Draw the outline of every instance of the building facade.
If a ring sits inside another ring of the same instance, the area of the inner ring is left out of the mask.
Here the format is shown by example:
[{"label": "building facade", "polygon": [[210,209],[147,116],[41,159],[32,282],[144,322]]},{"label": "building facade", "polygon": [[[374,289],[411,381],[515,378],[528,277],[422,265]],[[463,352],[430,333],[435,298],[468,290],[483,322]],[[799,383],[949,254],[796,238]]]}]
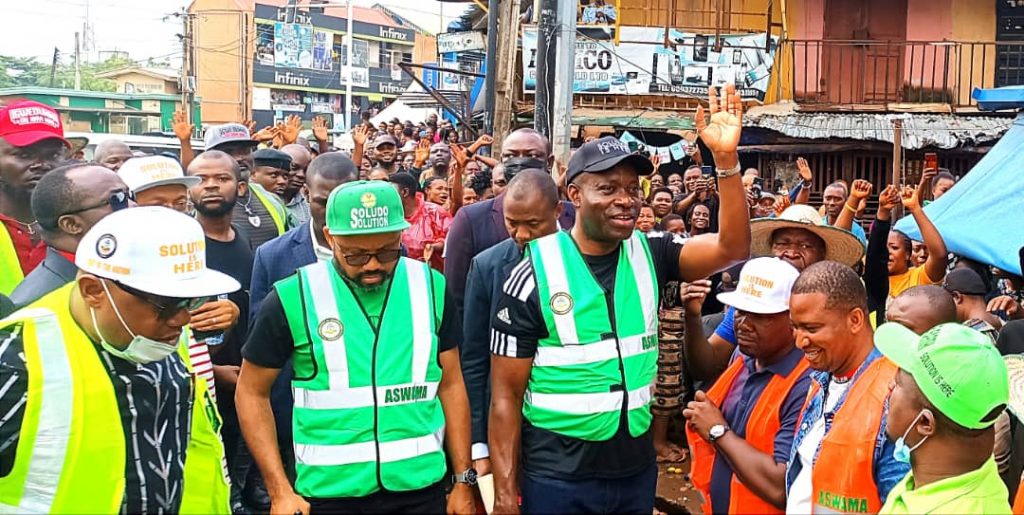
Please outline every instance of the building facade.
[{"label": "building facade", "polygon": [[[353,120],[358,120],[360,113],[383,108],[388,101],[399,96],[412,80],[399,69],[399,63],[424,62],[423,56],[436,54],[435,38],[383,7],[353,7],[352,63],[347,62],[347,8],[338,4],[318,5],[316,1],[300,1],[290,6],[287,0],[261,0],[255,3],[238,0],[196,0],[189,9],[195,15],[197,93],[204,99],[204,124],[212,124],[251,119],[261,128],[297,114],[308,126],[314,116],[323,116],[335,130],[342,131],[345,110],[350,110]],[[351,81],[352,99],[345,100],[346,84]]]},{"label": "building facade", "polygon": [[[139,135],[150,133],[172,131],[173,114],[181,108],[181,96],[159,93],[141,93],[132,94],[35,87],[0,89],[0,106],[23,99],[37,101],[51,106],[60,113],[66,131]],[[194,107],[196,123],[201,117],[198,101]]]}]

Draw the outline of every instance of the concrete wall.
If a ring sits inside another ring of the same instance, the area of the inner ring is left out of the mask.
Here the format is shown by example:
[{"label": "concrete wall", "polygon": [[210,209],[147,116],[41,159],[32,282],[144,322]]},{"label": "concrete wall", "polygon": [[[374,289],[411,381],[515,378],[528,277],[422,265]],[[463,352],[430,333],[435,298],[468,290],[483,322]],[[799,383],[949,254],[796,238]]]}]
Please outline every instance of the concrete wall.
[{"label": "concrete wall", "polygon": [[178,92],[175,83],[162,80],[151,76],[133,72],[119,76],[113,79],[116,84],[116,91],[124,93],[128,93],[125,88],[126,83],[131,83],[134,87],[134,93],[156,93],[177,94]]}]

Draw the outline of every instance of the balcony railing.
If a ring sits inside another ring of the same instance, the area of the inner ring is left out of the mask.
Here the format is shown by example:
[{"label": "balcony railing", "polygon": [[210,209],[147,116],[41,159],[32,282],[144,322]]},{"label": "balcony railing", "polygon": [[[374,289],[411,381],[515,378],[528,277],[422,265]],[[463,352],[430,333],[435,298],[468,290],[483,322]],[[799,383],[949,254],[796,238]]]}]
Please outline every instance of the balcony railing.
[{"label": "balcony railing", "polygon": [[787,40],[782,43],[782,65],[779,85],[783,97],[805,105],[818,105],[824,108],[845,105],[912,103],[946,104],[954,108],[972,107],[971,91],[976,87],[985,88],[1024,84],[1024,42],[963,42],[808,40]]}]

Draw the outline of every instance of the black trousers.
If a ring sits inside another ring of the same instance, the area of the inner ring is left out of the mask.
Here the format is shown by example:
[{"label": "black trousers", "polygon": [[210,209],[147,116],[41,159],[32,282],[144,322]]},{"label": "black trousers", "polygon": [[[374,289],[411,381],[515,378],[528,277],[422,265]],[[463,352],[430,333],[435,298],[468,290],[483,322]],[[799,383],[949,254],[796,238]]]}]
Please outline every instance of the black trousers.
[{"label": "black trousers", "polygon": [[445,481],[444,480],[420,490],[401,492],[379,491],[364,497],[352,498],[306,498],[311,505],[310,514],[338,513],[342,514],[369,513],[381,513],[424,514],[445,515],[447,506]]}]

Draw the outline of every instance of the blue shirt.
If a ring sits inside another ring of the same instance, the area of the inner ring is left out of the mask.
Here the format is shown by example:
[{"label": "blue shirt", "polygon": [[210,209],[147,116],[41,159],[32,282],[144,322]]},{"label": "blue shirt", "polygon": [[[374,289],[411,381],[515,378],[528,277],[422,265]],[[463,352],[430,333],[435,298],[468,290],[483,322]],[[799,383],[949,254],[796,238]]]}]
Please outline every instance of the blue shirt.
[{"label": "blue shirt", "polygon": [[727,306],[724,317],[715,332],[716,335],[733,345],[737,345],[734,328],[735,320],[735,307]]},{"label": "blue shirt", "polygon": [[[721,408],[728,425],[740,438],[746,438],[746,428],[750,415],[768,384],[775,375],[787,376],[795,369],[804,353],[795,347],[782,360],[757,371],[755,359],[740,353],[738,349],[733,353],[733,360],[740,359],[744,360],[744,365],[726,395]],[[774,438],[773,456],[776,463],[786,463],[789,459],[795,429],[810,383],[809,370],[806,370],[793,386],[780,408],[780,427]],[[720,451],[715,457],[710,484],[710,492],[717,512],[727,508],[730,502],[732,469]]]},{"label": "blue shirt", "polygon": [[[853,235],[857,237],[860,242],[866,247],[867,245],[867,237],[865,232],[859,221],[853,220],[851,231]],[[823,218],[823,224],[827,226],[833,226],[829,221],[827,216]]]},{"label": "blue shirt", "polygon": [[[883,406],[883,412],[875,443],[873,478],[877,487],[880,500],[884,502],[891,490],[910,470],[910,465],[894,460],[893,453],[895,444],[886,437],[885,429],[889,406],[888,396]],[[825,415],[823,408],[825,399],[824,395],[831,378],[831,374],[820,371],[811,372],[811,379],[819,384],[819,390],[808,403],[803,421],[797,429],[792,445],[786,479],[786,488],[788,492],[801,469],[801,463],[797,451],[802,441],[816,421]],[[839,399],[834,410],[825,417],[825,433],[826,437],[832,426],[833,414],[842,407],[850,390],[848,388]],[[855,382],[871,363],[882,356],[877,349],[873,350],[851,379]],[[838,471],[839,464],[822,464]],[[815,458],[820,451],[820,443]]]}]

